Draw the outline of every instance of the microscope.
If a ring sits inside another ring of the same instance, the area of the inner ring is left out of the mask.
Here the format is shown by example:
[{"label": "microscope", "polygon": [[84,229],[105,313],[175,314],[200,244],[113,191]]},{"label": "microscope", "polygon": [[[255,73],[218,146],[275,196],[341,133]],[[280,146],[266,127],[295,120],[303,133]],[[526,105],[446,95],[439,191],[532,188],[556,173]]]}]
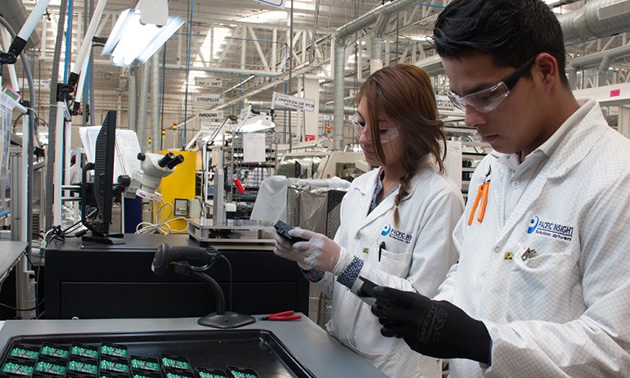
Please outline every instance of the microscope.
[{"label": "microscope", "polygon": [[180,154],[176,155],[171,152],[169,152],[163,156],[155,153],[138,153],[137,157],[141,162],[141,171],[134,171],[131,176],[120,176],[118,180],[121,185],[125,187],[124,197],[133,199],[136,195],[143,198],[156,201],[160,201],[162,197],[160,193],[156,191],[162,179],[174,172],[176,166],[180,164],[184,161],[184,157]]}]

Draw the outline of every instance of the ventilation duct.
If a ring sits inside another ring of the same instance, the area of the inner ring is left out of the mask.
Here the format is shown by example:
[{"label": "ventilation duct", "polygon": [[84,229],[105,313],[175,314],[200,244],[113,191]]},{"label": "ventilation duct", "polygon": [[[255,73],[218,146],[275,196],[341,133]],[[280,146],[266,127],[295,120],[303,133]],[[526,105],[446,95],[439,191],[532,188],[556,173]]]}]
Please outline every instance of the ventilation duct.
[{"label": "ventilation duct", "polygon": [[570,42],[581,41],[595,37],[603,37],[622,32],[628,31],[630,24],[630,0],[593,0],[588,2],[582,7],[572,12],[557,16],[560,22],[563,32],[565,42]]}]

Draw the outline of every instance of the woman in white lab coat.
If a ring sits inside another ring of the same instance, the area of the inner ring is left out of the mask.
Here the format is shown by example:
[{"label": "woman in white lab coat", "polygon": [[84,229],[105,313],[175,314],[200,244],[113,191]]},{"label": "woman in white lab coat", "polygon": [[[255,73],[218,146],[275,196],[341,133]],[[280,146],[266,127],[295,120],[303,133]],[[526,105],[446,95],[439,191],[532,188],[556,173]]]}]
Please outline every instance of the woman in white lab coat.
[{"label": "woman in white lab coat", "polygon": [[403,64],[380,69],[368,78],[357,95],[358,111],[352,122],[367,161],[378,168],[355,179],[344,198],[341,207],[341,224],[333,241],[321,234],[298,228],[293,229],[290,234],[308,241],[292,244],[280,236],[276,237],[275,253],[282,257],[297,261],[307,278],[332,298],[332,317],[326,328],[331,334],[390,377],[441,377],[441,361],[414,353],[402,339],[383,338],[378,320],[370,311],[370,307],[356,295],[363,282],[359,275],[377,284],[435,295],[449,268],[457,259],[451,236],[452,231],[463,210],[462,192],[444,174],[443,158],[444,137],[430,80],[425,71],[415,66]]}]

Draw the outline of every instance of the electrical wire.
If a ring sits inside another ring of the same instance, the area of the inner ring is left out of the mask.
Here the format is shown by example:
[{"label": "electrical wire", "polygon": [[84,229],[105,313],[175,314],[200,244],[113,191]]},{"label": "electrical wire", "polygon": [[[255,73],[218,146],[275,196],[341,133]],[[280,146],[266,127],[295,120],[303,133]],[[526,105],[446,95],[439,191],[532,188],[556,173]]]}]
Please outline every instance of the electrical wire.
[{"label": "electrical wire", "polygon": [[232,267],[230,261],[223,254],[219,253],[216,255],[224,260],[225,260],[228,266],[229,274],[229,311],[232,311],[232,304],[233,306],[232,297],[232,291],[233,293],[232,286],[233,279],[232,274]]},{"label": "electrical wire", "polygon": [[36,310],[40,307],[42,306],[45,301],[45,298],[44,297],[35,307],[27,308],[20,308],[12,306],[2,303],[0,303],[0,307],[3,307],[11,310],[20,311],[29,311]]},{"label": "electrical wire", "polygon": [[[147,222],[140,222],[136,227],[136,234],[147,234],[160,233],[164,234],[177,233],[186,233],[188,225],[182,229],[172,229],[169,223],[179,220],[183,220],[187,222],[189,220],[184,217],[177,217],[168,219],[173,213],[173,204],[166,202],[162,202],[162,204],[158,210],[156,218],[155,223]],[[165,215],[162,214],[165,207],[169,207],[170,211]],[[162,220],[167,219],[169,220]]]},{"label": "electrical wire", "polygon": [[[51,240],[58,240],[63,241],[67,237],[74,233],[79,229],[84,226],[81,219],[70,226],[62,230],[60,225],[51,227],[44,235],[42,243],[39,248],[45,249]],[[97,208],[92,208],[87,215],[86,218],[90,218],[92,216],[97,212]],[[70,237],[76,236],[75,234]]]}]

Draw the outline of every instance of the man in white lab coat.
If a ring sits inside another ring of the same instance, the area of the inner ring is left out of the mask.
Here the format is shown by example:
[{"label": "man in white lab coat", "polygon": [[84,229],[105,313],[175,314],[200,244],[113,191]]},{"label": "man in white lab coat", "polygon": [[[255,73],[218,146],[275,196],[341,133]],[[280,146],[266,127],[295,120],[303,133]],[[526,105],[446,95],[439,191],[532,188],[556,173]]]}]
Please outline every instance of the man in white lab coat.
[{"label": "man in white lab coat", "polygon": [[374,289],[379,299],[372,309],[380,319],[383,335],[402,337],[415,351],[435,357],[450,358],[450,375],[457,377],[604,377],[629,375],[630,367],[630,141],[608,126],[595,99],[574,99],[564,73],[565,53],[560,25],[550,9],[540,0],[454,0],[437,18],[433,39],[450,82],[449,96],[455,105],[466,112],[466,124],[475,129],[494,149],[478,166],[471,180],[468,205],[453,234],[459,257],[433,300],[419,294],[383,287]]}]

